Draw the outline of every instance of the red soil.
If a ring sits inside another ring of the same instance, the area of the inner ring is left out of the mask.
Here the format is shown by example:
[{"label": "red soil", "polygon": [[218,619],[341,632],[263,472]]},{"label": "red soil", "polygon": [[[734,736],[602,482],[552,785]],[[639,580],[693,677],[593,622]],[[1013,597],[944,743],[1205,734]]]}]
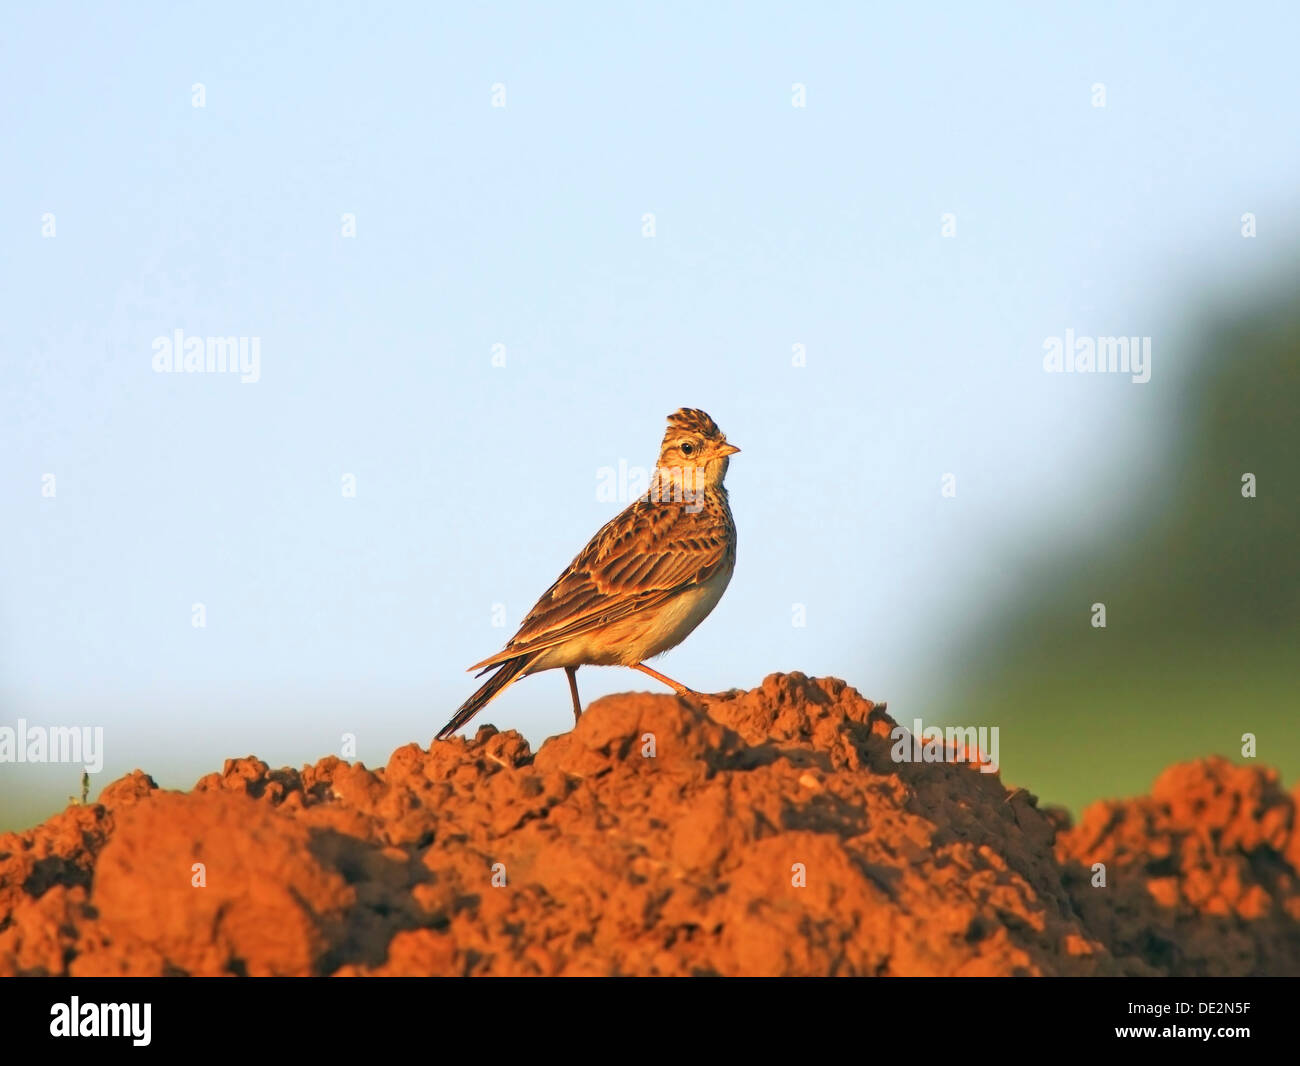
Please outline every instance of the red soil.
[{"label": "red soil", "polygon": [[[669,696],[630,694],[599,699],[572,732],[549,740],[534,754],[520,735],[484,726],[475,738],[400,747],[380,771],[329,757],[301,770],[272,770],[254,757],[232,760],[186,793],[161,790],[140,770],[106,787],[96,804],[72,806],[32,830],[0,835],[0,974],[725,974],[1052,975],[1300,973],[1300,834],[1296,795],[1283,792],[1273,772],[1210,759],[1169,768],[1147,798],[1089,807],[1079,826],[966,764],[892,762],[889,716],[839,680],[773,674],[755,691],[732,693],[701,710]],[[1106,887],[1093,887],[1091,864],[1105,863]],[[204,864],[206,887],[193,886],[195,863]]]}]

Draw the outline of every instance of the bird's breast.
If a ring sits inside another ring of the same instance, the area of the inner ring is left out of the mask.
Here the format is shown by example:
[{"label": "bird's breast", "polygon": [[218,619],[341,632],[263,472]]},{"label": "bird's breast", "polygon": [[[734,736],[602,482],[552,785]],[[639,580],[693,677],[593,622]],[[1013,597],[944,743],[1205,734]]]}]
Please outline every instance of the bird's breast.
[{"label": "bird's breast", "polygon": [[721,598],[730,580],[734,566],[728,565],[721,568],[706,581],[695,587],[682,592],[665,604],[650,617],[643,620],[640,633],[628,634],[626,663],[640,662],[665,652],[683,641],[713,610]]}]

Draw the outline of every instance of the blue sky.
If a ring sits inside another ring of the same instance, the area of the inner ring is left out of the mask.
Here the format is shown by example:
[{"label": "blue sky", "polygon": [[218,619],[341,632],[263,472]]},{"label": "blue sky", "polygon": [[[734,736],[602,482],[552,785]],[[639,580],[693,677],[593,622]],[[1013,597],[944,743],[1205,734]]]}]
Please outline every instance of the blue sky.
[{"label": "blue sky", "polygon": [[[119,10],[56,4],[9,12],[0,50],[4,167],[0,168],[0,495],[0,722],[103,725],[107,760],[93,791],[136,765],[179,787],[237,754],[297,765],[336,751],[345,731],[370,765],[412,738],[425,744],[475,684],[462,670],[495,650],[586,539],[621,506],[599,498],[599,468],[651,464],[669,411],[702,406],[743,449],[728,476],[740,545],[734,582],[712,617],[658,667],[695,688],[751,687],[775,669],[839,675],[908,718],[946,678],[940,655],[1012,574],[1019,545],[1112,512],[1144,487],[1205,293],[1248,289],[1294,242],[1300,152],[1295,8],[1279,5],[910,6],[766,5],[441,9],[423,5],[135,5]],[[1065,331],[1153,336],[1153,381],[1043,374],[1042,342]],[[260,338],[260,379],[153,372],[153,341],[174,332]],[[540,740],[571,722],[566,682],[558,672],[523,681],[479,717]],[[0,825],[35,821],[76,788],[68,768],[0,766]],[[583,670],[583,699],[654,684],[626,670]],[[1258,238],[1241,238],[1243,213],[1258,216]],[[946,472],[956,473],[957,497],[939,496]]]}]

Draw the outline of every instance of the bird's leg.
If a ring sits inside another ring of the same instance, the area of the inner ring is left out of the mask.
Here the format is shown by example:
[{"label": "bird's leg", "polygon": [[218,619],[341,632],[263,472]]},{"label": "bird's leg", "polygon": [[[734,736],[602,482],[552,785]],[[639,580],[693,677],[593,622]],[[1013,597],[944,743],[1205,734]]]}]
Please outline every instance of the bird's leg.
[{"label": "bird's leg", "polygon": [[633,668],[641,671],[653,677],[672,688],[679,696],[703,699],[703,694],[696,692],[643,664],[631,664]]},{"label": "bird's leg", "polygon": [[580,700],[576,684],[576,673],[578,668],[573,666],[566,666],[565,670],[568,680],[573,702],[573,707],[575,718],[575,727],[580,717],[582,712]]}]

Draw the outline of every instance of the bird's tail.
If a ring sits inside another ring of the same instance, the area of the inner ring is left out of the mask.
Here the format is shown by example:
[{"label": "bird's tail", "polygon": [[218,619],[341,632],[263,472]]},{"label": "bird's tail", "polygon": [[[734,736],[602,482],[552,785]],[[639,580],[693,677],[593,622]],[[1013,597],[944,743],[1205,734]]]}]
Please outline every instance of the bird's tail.
[{"label": "bird's tail", "polygon": [[510,684],[517,679],[532,657],[526,654],[501,662],[492,677],[464,702],[451,719],[436,735],[436,739],[445,739],[469,722],[477,713]]}]

